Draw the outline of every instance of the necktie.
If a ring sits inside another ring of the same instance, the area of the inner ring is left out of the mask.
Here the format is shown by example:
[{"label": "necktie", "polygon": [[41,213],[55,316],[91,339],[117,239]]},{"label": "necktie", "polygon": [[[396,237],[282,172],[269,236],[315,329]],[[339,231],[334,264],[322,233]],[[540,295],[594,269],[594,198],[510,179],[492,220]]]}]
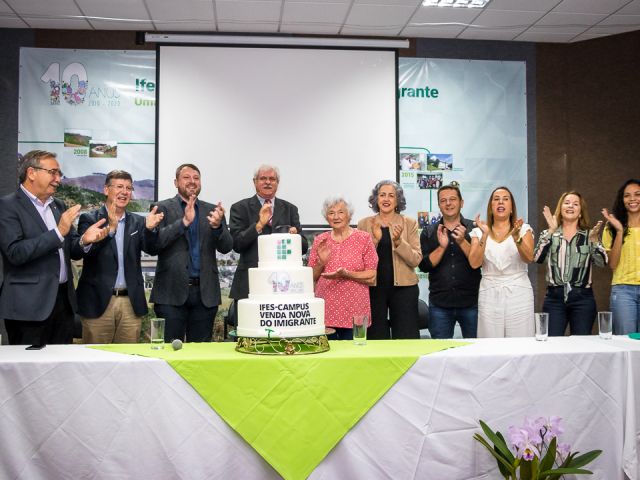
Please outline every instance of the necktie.
[{"label": "necktie", "polygon": [[269,220],[268,219],[268,223],[271,227],[272,223],[273,213],[273,208],[271,199],[266,199],[265,202],[267,205],[271,206],[271,214]]}]

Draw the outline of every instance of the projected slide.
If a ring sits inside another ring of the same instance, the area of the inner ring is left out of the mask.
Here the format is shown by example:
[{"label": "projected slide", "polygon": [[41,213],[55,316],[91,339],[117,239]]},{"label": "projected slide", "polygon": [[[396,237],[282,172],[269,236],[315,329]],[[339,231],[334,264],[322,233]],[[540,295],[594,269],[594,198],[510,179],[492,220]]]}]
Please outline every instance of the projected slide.
[{"label": "projected slide", "polygon": [[228,210],[233,203],[254,193],[252,177],[255,168],[264,162],[280,167],[282,181],[277,195],[298,205],[302,225],[326,225],[320,211],[325,196],[343,194],[356,206],[353,222],[371,212],[366,202],[373,186],[381,179],[395,179],[397,167],[395,51],[183,46],[161,46],[159,63],[158,136],[158,197],[165,198],[174,195],[173,179],[176,166],[189,162],[200,166],[203,180],[202,199],[213,202],[221,201]]}]

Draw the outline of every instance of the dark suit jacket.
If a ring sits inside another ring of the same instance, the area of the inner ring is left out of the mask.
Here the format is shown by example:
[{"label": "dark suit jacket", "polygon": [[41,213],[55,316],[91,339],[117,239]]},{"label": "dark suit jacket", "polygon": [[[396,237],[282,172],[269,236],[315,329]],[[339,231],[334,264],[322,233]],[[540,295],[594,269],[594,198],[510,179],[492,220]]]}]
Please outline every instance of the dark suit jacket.
[{"label": "dark suit jacket", "polygon": [[[230,229],[233,240],[233,249],[241,255],[234,277],[229,297],[235,299],[247,298],[249,293],[248,276],[248,268],[258,267],[258,233],[255,228],[261,207],[260,199],[255,195],[249,198],[244,199],[232,205],[230,212]],[[298,234],[302,233],[298,211],[296,206],[280,198],[276,197],[272,221],[273,226],[287,225],[296,227]],[[306,253],[309,244],[302,234],[302,253]],[[267,224],[262,231],[261,235],[272,234],[272,227]]]},{"label": "dark suit jacket", "polygon": [[[106,309],[112,297],[112,292],[118,273],[117,246],[115,237],[107,237],[103,240],[92,245],[83,262],[83,269],[77,286],[78,312],[81,316],[88,318],[96,318],[102,315]],[[124,263],[124,273],[129,298],[136,316],[142,316],[148,312],[141,266],[141,250],[154,255],[157,233],[148,230],[145,225],[145,220],[142,216],[126,212],[125,216],[123,249]],[[104,206],[99,209],[82,214],[79,221],[78,231],[81,236],[93,224],[103,218],[108,220],[108,213]]]},{"label": "dark suit jacket", "polygon": [[[154,283],[150,300],[154,303],[181,306],[186,302],[188,296],[189,262],[189,240],[188,231],[182,223],[184,212],[181,206],[181,198],[177,195],[173,198],[159,202],[157,213],[164,212],[164,218],[160,225],[157,244],[158,258]],[[233,242],[224,218],[219,229],[211,229],[207,216],[216,206],[198,199],[198,213],[200,253],[200,288],[202,304],[209,308],[221,304],[221,298],[216,255],[216,250],[222,253],[227,253],[232,250]]]},{"label": "dark suit jacket", "polygon": [[[60,263],[58,249],[63,247],[68,280],[67,284],[69,302],[75,312],[77,308],[70,259],[82,259],[83,251],[79,244],[79,236],[73,226],[61,245],[55,230],[48,230],[43,220],[27,195],[21,189],[0,199],[0,248],[3,259],[4,282],[0,296],[0,317],[13,320],[42,321],[49,317],[55,304],[59,283]],[[57,223],[66,207],[61,200],[55,199],[50,206]]]}]

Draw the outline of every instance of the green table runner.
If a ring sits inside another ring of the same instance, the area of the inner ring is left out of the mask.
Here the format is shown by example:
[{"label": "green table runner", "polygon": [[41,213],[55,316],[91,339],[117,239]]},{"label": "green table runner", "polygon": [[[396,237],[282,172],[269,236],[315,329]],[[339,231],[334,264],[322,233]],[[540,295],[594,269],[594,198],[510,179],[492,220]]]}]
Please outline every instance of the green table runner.
[{"label": "green table runner", "polygon": [[121,345],[109,345],[94,347],[104,350],[164,359],[195,389],[210,406],[286,479],[306,478],[328,453],[359,420],[414,363],[419,356],[466,344],[458,341],[428,340],[398,340],[394,341],[368,341],[367,346],[355,346],[351,341],[331,341],[331,351],[322,354],[294,356],[260,356],[237,353],[233,343],[185,343],[181,350],[173,351],[169,344],[162,350],[152,350],[149,344]]}]

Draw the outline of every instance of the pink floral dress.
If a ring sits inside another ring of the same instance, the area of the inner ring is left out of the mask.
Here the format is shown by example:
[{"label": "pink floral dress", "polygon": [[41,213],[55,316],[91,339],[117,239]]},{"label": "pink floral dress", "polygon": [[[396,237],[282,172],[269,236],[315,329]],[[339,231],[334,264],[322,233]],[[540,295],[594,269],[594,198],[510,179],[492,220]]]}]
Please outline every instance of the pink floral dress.
[{"label": "pink floral dress", "polygon": [[[345,328],[352,328],[352,316],[367,314],[371,319],[369,295],[369,287],[362,283],[347,279],[327,279],[321,276],[317,282],[315,288],[316,297],[325,299],[325,324],[330,327]],[[331,238],[331,231],[320,234],[315,239],[310,253],[308,265],[312,267],[318,263],[317,247],[323,239],[327,239],[327,244],[331,251],[329,260],[325,267],[323,272],[333,272],[342,267],[349,271],[377,270],[378,257],[370,235],[366,232],[354,229],[348,238],[339,243]]]}]

